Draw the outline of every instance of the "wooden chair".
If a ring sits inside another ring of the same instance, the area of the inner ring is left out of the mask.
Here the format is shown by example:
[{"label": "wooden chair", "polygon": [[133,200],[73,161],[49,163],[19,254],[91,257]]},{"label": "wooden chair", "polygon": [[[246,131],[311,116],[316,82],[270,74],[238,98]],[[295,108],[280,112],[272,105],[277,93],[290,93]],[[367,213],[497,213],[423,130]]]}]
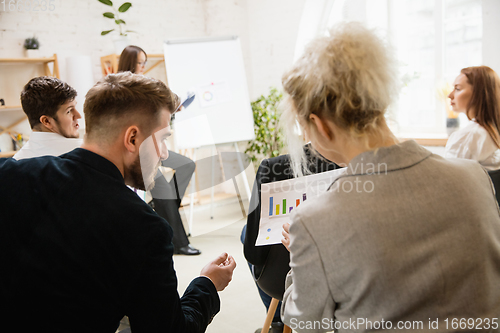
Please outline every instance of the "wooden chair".
[{"label": "wooden chair", "polygon": [[[268,333],[275,313],[278,305],[279,304],[279,300],[275,298],[272,298],[264,324],[261,333]],[[289,326],[285,325],[283,331],[283,333],[291,333],[291,329]]]}]

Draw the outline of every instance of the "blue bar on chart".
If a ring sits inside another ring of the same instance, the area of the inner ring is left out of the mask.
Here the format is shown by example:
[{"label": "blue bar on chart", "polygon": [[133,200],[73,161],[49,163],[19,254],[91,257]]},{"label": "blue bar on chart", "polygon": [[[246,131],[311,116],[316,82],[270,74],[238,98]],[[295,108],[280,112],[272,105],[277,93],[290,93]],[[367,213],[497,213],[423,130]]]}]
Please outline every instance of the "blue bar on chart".
[{"label": "blue bar on chart", "polygon": [[286,214],[286,199],[283,199],[283,214]]},{"label": "blue bar on chart", "polygon": [[269,216],[272,216],[273,214],[273,197],[270,197],[269,208]]}]

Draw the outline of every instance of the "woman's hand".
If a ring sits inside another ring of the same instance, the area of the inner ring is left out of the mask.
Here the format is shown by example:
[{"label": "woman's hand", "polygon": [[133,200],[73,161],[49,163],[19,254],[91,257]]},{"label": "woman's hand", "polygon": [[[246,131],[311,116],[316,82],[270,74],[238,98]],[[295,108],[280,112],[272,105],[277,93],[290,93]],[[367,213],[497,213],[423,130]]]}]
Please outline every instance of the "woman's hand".
[{"label": "woman's hand", "polygon": [[285,223],[284,225],[283,223],[283,229],[282,234],[284,238],[282,239],[282,243],[286,248],[289,252],[290,251],[289,247],[290,243],[290,239],[289,230],[290,225],[289,223]]}]

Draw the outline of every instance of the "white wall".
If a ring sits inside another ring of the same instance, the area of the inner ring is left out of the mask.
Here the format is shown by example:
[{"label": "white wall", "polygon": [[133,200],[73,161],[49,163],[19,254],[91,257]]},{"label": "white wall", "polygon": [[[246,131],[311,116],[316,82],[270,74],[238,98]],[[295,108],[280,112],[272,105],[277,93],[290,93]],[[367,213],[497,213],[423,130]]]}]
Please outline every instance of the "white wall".
[{"label": "white wall", "polygon": [[[148,53],[163,53],[162,42],[166,39],[192,38],[210,36],[238,35],[241,39],[251,99],[267,92],[268,86],[279,85],[283,71],[292,61],[295,42],[304,0],[131,0],[133,6],[121,16],[127,23],[127,28],[139,32],[129,35],[132,43],[140,46]],[[100,57],[114,52],[111,35],[100,36],[100,31],[114,28],[112,21],[101,16],[103,12],[108,11],[108,7],[95,0],[53,0],[55,11],[23,11],[19,12],[0,9],[0,58],[23,56],[23,42],[25,38],[35,35],[40,39],[42,55],[58,54],[62,79],[66,79],[65,66],[65,58],[72,55],[87,55],[91,57],[93,66],[93,75],[95,82],[102,76],[100,66]],[[114,1],[119,5],[125,1]],[[0,66],[0,77],[3,70]]]},{"label": "white wall", "polygon": [[[250,97],[253,100],[262,94],[266,94],[271,86],[281,86],[281,77],[285,69],[292,64],[296,40],[302,11],[306,0],[129,0],[134,5],[120,17],[127,22],[127,29],[134,30],[139,33],[129,35],[132,44],[139,45],[149,54],[163,53],[163,41],[167,39],[176,39],[236,35],[240,37],[246,70]],[[18,12],[4,11],[0,6],[0,58],[15,57],[23,57],[23,43],[25,38],[35,35],[39,38],[41,45],[41,54],[48,56],[57,53],[60,65],[61,79],[67,80],[65,58],[74,55],[87,55],[91,57],[94,82],[101,78],[100,57],[114,52],[111,34],[103,37],[99,32],[114,28],[113,21],[101,15],[110,8],[95,0],[53,0],[56,10],[41,12],[26,11]],[[18,98],[23,85],[33,76],[43,74],[41,66],[36,70],[28,66],[8,67],[0,64],[0,96],[9,95],[11,100]],[[165,67],[162,64],[147,74],[165,80]],[[10,114],[11,119],[5,120],[5,113],[0,115],[0,125],[4,125],[1,118],[8,122],[21,115]],[[23,126],[17,127],[18,131],[25,133],[30,132],[26,121]],[[126,0],[112,0],[117,6],[121,5]],[[253,181],[253,176],[247,172],[249,181]],[[240,146],[240,150],[244,151],[244,147]]]},{"label": "white wall", "polygon": [[248,0],[247,4],[248,12],[248,20],[250,40],[251,67],[252,71],[251,80],[249,84],[250,94],[251,100],[269,91],[269,87],[274,86],[281,87],[281,77],[283,73],[293,62],[296,41],[305,0]]},{"label": "white wall", "polygon": [[498,73],[500,73],[500,40],[499,36],[500,28],[500,22],[499,18],[500,12],[500,0],[482,0],[483,28],[483,42],[482,46],[483,60],[483,64],[489,66]]}]

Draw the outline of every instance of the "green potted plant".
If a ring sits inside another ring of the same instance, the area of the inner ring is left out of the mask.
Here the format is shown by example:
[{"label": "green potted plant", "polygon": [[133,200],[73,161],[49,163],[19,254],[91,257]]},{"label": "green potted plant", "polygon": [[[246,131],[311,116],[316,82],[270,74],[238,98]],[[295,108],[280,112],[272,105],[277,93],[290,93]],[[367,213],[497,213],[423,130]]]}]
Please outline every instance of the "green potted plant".
[{"label": "green potted plant", "polygon": [[124,13],[129,10],[132,5],[129,1],[124,3],[116,9],[113,5],[113,2],[110,0],[97,0],[100,2],[110,7],[112,11],[104,12],[103,15],[105,18],[112,19],[117,26],[117,28],[103,31],[101,33],[102,37],[116,30],[120,34],[113,36],[113,40],[115,47],[115,51],[117,54],[121,54],[122,50],[128,45],[130,44],[127,33],[134,31],[129,30],[125,30],[126,22],[120,18],[120,14]]},{"label": "green potted plant", "polygon": [[262,95],[251,103],[254,120],[254,127],[255,139],[248,142],[248,146],[245,152],[250,158],[256,169],[263,158],[269,158],[278,156],[283,154],[284,146],[284,137],[282,131],[278,128],[279,114],[278,107],[284,95],[273,86],[267,96]]},{"label": "green potted plant", "polygon": [[24,42],[25,56],[29,58],[33,58],[40,57],[39,50],[40,44],[37,38],[35,36],[30,38],[26,38]]}]

